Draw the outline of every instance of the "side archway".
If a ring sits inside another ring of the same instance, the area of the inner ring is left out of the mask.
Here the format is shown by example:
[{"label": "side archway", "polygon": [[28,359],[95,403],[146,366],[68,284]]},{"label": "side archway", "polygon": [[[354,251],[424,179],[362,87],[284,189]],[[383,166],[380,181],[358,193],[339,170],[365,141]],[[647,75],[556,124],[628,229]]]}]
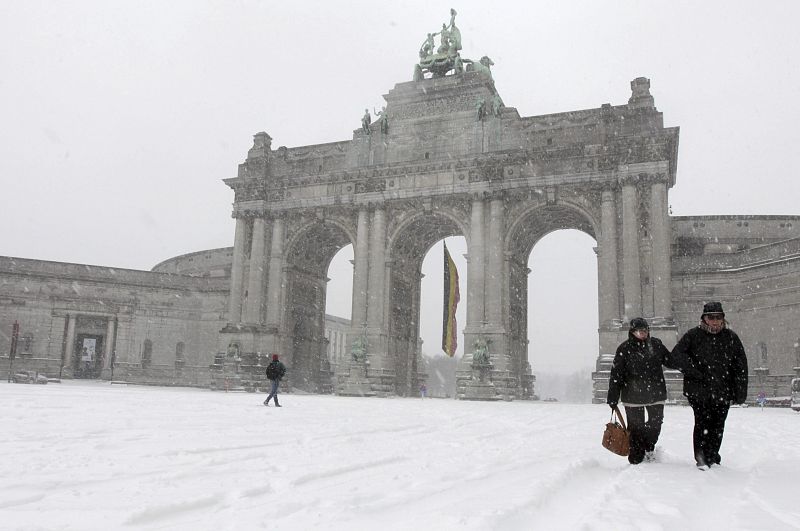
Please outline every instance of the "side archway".
[{"label": "side archway", "polygon": [[533,393],[533,383],[534,379],[528,358],[528,276],[530,272],[528,265],[529,258],[536,243],[549,234],[558,230],[573,229],[583,232],[597,240],[598,224],[591,214],[579,206],[563,202],[558,204],[542,204],[532,205],[522,210],[510,223],[505,243],[506,267],[507,319],[507,341],[512,370],[516,375],[520,384],[520,397],[529,398]]},{"label": "side archway", "polygon": [[330,393],[332,389],[332,376],[327,354],[327,340],[325,336],[325,314],[327,290],[327,271],[331,261],[339,250],[352,243],[354,238],[344,225],[331,220],[319,220],[308,224],[295,231],[287,240],[284,270],[285,288],[284,312],[280,328],[281,343],[291,368],[291,382],[295,387],[310,392]]}]

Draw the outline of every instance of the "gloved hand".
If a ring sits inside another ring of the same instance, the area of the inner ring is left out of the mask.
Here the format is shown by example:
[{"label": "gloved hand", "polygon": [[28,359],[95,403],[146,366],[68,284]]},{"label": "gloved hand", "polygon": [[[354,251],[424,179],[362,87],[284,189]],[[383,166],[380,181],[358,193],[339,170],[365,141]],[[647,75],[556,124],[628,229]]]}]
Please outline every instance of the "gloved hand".
[{"label": "gloved hand", "polygon": [[613,409],[618,406],[617,402],[609,402],[608,404],[611,409]]}]

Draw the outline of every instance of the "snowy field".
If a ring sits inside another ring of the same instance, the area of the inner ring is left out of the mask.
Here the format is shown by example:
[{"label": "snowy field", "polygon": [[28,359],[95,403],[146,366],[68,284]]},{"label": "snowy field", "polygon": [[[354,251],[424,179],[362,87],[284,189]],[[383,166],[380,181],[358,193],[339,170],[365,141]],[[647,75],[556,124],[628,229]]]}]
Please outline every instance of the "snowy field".
[{"label": "snowy field", "polygon": [[68,382],[43,386],[0,383],[0,530],[107,530],[112,529],[269,530],[549,529],[652,530],[767,530],[800,529],[800,415],[788,409],[731,409],[722,450],[723,466],[704,472],[695,469],[691,455],[692,410],[681,407],[668,407],[656,463],[631,466],[599,445],[609,410],[606,406],[551,403],[483,403],[428,399],[376,399],[283,395],[281,409],[261,405],[265,395],[111,385],[106,382]]}]

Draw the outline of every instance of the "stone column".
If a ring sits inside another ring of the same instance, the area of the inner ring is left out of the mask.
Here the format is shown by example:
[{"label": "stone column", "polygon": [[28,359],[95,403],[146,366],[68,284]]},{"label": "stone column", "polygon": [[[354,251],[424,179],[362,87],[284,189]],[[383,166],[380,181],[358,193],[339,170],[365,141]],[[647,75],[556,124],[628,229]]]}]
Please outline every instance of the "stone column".
[{"label": "stone column", "polygon": [[352,305],[352,317],[351,326],[356,330],[360,330],[367,322],[367,296],[369,272],[368,253],[369,240],[368,213],[366,207],[362,207],[358,213],[357,231],[354,254],[354,271]]},{"label": "stone column", "polygon": [[243,218],[236,218],[236,223],[234,247],[231,275],[228,318],[228,322],[233,323],[237,323],[241,322],[243,274],[245,244],[246,226],[246,220]]},{"label": "stone column", "polygon": [[503,328],[502,314],[504,258],[503,249],[504,207],[503,198],[493,198],[490,203],[490,215],[488,231],[487,252],[487,261],[485,274],[486,318],[492,328]]},{"label": "stone column", "polygon": [[379,333],[383,326],[384,321],[385,257],[385,211],[381,208],[376,208],[372,216],[371,234],[369,258],[368,299],[368,327]]},{"label": "stone column", "polygon": [[268,276],[267,297],[267,325],[276,327],[280,324],[282,287],[282,273],[284,258],[284,223],[282,219],[275,219],[273,222]]},{"label": "stone column", "polygon": [[108,318],[104,350],[103,374],[110,369],[113,354],[115,335],[116,329],[114,316]]},{"label": "stone column", "polygon": [[67,322],[66,345],[62,366],[68,368],[71,372],[73,365],[74,345],[75,341],[76,315],[69,313],[71,314],[67,314]]},{"label": "stone column", "polygon": [[265,257],[265,222],[264,218],[259,217],[254,220],[249,272],[248,292],[248,296],[245,321],[248,323],[257,324],[261,324],[261,309],[263,297],[264,273],[266,268]]},{"label": "stone column", "polygon": [[642,315],[642,306],[639,249],[639,222],[637,210],[637,192],[635,183],[629,180],[622,185],[623,261],[624,316],[626,320]]},{"label": "stone column", "polygon": [[[479,333],[484,319],[484,240],[483,234],[484,226],[484,207],[482,198],[474,198],[471,206],[470,239],[468,252],[467,305],[467,329],[473,333]],[[465,352],[471,347],[465,345]]]},{"label": "stone column", "polygon": [[670,231],[667,201],[667,193],[666,182],[655,182],[651,188],[651,228],[653,265],[652,269],[654,289],[654,316],[668,321],[672,320],[671,282],[670,241]]},{"label": "stone column", "polygon": [[599,269],[598,273],[599,287],[599,309],[601,326],[610,326],[614,319],[619,319],[619,297],[617,263],[617,220],[615,199],[613,190],[603,190],[602,195],[601,220],[601,232],[599,244]]}]

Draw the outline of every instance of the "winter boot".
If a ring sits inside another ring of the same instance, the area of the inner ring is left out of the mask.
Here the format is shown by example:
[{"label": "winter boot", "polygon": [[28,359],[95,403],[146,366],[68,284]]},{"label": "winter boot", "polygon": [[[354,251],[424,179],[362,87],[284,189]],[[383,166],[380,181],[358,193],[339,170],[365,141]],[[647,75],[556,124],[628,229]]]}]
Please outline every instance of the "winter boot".
[{"label": "winter boot", "polygon": [[282,407],[278,402],[278,400],[277,395],[274,399],[275,405],[275,407]]}]

